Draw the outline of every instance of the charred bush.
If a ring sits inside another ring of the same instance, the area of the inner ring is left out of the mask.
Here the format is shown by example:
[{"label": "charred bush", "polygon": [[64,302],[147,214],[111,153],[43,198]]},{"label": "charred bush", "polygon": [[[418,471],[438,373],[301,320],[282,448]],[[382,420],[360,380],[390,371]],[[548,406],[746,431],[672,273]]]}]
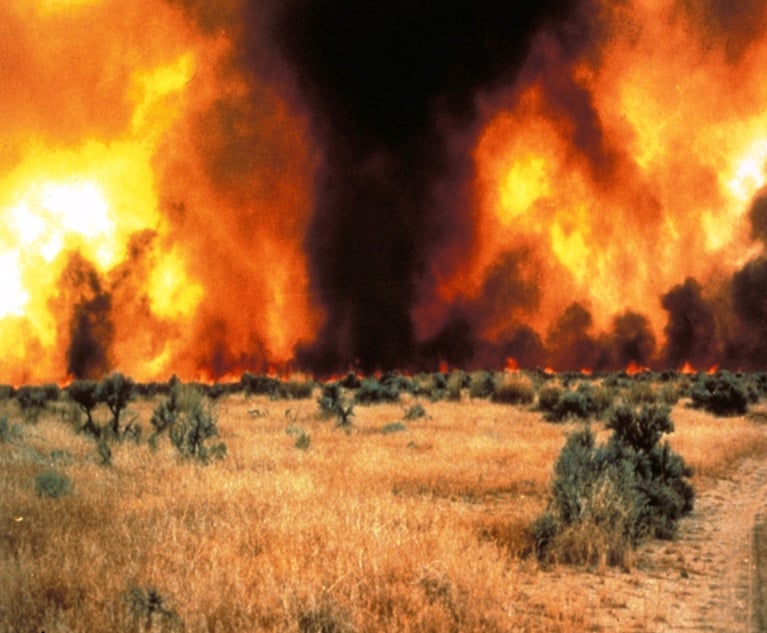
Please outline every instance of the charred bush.
[{"label": "charred bush", "polygon": [[742,415],[747,412],[749,399],[747,392],[740,379],[728,372],[722,371],[710,376],[701,377],[692,387],[691,391],[692,407],[701,408],[718,416]]}]

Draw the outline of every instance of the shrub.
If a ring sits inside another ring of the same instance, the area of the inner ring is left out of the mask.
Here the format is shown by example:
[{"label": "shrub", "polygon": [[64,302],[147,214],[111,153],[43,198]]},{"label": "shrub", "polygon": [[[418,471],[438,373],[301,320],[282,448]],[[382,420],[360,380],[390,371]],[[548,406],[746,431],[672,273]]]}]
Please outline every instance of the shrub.
[{"label": "shrub", "polygon": [[405,413],[404,419],[409,420],[414,420],[422,418],[426,416],[426,412],[422,405],[416,403],[408,408]]},{"label": "shrub", "polygon": [[50,498],[58,498],[70,494],[73,488],[72,480],[66,475],[54,470],[47,470],[37,474],[35,478],[35,489],[38,496]]},{"label": "shrub", "polygon": [[679,401],[680,395],[680,391],[677,386],[670,382],[666,382],[659,388],[657,395],[659,401],[666,405],[674,405]]},{"label": "shrub", "polygon": [[11,442],[22,437],[23,432],[22,427],[18,424],[10,424],[6,415],[0,415],[0,443]]},{"label": "shrub", "polygon": [[495,387],[495,378],[492,372],[476,372],[471,375],[469,386],[469,394],[470,398],[488,398],[494,393]]},{"label": "shrub", "polygon": [[639,380],[634,380],[624,394],[624,398],[627,403],[633,405],[650,404],[656,402],[656,394],[651,384],[645,381]]},{"label": "shrub", "polygon": [[119,372],[115,372],[104,378],[98,389],[97,394],[98,399],[105,402],[112,414],[111,431],[113,436],[119,438],[120,436],[120,418],[121,414],[128,404],[135,396],[134,390],[135,384],[133,380]]},{"label": "shrub", "polygon": [[392,422],[382,426],[381,433],[386,435],[406,431],[407,427],[401,422]]},{"label": "shrub", "polygon": [[0,384],[0,400],[4,401],[10,399],[14,396],[15,392],[15,388],[11,385],[4,384]]},{"label": "shrub", "polygon": [[322,418],[335,417],[337,421],[337,426],[349,429],[351,425],[351,418],[353,415],[353,403],[349,405],[343,395],[343,391],[338,383],[328,383],[323,388],[321,396],[318,401]]},{"label": "shrub", "polygon": [[556,559],[565,562],[595,564],[602,561],[611,564],[625,562],[626,554],[641,540],[649,537],[670,538],[674,535],[680,518],[693,509],[694,492],[688,480],[692,473],[680,456],[672,452],[667,442],[658,444],[663,435],[674,431],[668,407],[646,406],[640,410],[624,405],[615,409],[607,424],[613,432],[606,445],[596,446],[594,437],[589,428],[570,435],[557,461],[548,511],[533,524],[532,531],[539,557],[544,560]]},{"label": "shrub", "polygon": [[462,389],[467,386],[468,376],[462,372],[458,371],[453,371],[448,376],[446,380],[446,396],[449,401],[460,401],[462,396]]},{"label": "shrub", "polygon": [[226,445],[222,442],[209,446],[206,441],[218,436],[217,422],[211,402],[205,402],[202,394],[192,386],[183,386],[178,383],[172,389],[167,399],[156,407],[150,421],[156,431],[150,439],[150,445],[156,445],[156,440],[159,435],[167,430],[171,443],[183,458],[193,458],[205,463],[215,458],[223,458],[226,454]]},{"label": "shrub", "polygon": [[59,393],[58,386],[54,385],[33,386],[27,385],[19,388],[15,394],[16,400],[21,410],[26,422],[32,423],[36,422],[43,410],[45,410],[49,401],[57,400]]},{"label": "shrub", "polygon": [[555,385],[544,385],[540,390],[538,396],[538,408],[541,412],[552,414],[563,394],[563,389]]},{"label": "shrub", "polygon": [[360,404],[372,404],[384,402],[395,402],[399,400],[400,393],[399,382],[395,380],[387,382],[373,378],[367,378],[362,381],[355,395],[355,401]]},{"label": "shrub", "polygon": [[100,401],[99,387],[99,383],[93,380],[80,379],[74,381],[66,388],[66,392],[69,398],[77,404],[86,416],[86,421],[79,431],[88,433],[95,437],[100,436],[101,430],[95,422],[93,418],[93,411]]},{"label": "shrub", "polygon": [[274,400],[285,396],[282,383],[277,379],[272,377],[261,375],[255,375],[249,372],[245,372],[241,377],[240,384],[246,397],[253,395],[267,395]]},{"label": "shrub", "polygon": [[315,385],[311,380],[290,380],[283,384],[283,389],[288,398],[293,399],[308,399],[312,397]]},{"label": "shrub", "polygon": [[160,630],[183,630],[183,622],[176,612],[165,604],[165,600],[160,594],[156,588],[150,586],[144,589],[131,585],[123,597],[134,621],[133,625],[145,631],[153,631],[155,623],[159,624]]},{"label": "shrub", "polygon": [[548,421],[560,422],[572,418],[588,419],[601,413],[594,396],[594,391],[592,386],[587,383],[581,383],[576,390],[565,390],[549,412],[545,417]]},{"label": "shrub", "polygon": [[291,425],[286,428],[286,433],[295,438],[294,447],[300,450],[308,450],[311,443],[311,439],[308,433],[300,426]]},{"label": "shrub", "polygon": [[534,402],[535,396],[535,392],[531,381],[522,377],[516,376],[511,377],[501,374],[500,378],[495,384],[491,398],[493,402],[509,404],[530,404]]},{"label": "shrub", "polygon": [[741,415],[748,410],[748,394],[738,378],[728,372],[723,371],[711,376],[706,376],[696,381],[691,390],[692,406],[696,408],[701,408],[718,416]]}]

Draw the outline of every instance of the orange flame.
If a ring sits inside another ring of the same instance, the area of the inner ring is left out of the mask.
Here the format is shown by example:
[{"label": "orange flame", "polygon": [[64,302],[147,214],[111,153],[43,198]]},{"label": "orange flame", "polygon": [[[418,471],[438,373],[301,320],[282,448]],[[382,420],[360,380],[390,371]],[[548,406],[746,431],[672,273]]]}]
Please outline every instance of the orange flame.
[{"label": "orange flame", "polygon": [[[25,1],[13,0],[0,8],[0,57],[16,61],[4,78],[4,96],[0,111],[4,135],[0,195],[0,380],[16,383],[68,379],[67,348],[72,346],[73,309],[82,301],[76,291],[64,288],[62,275],[75,251],[93,266],[101,291],[109,296],[108,318],[113,326],[107,349],[108,363],[142,380],[167,378],[172,372],[187,378],[206,375],[211,378],[290,359],[297,341],[311,338],[318,316],[308,303],[308,279],[301,238],[309,211],[313,160],[302,120],[288,109],[274,89],[231,73],[231,45],[226,35],[201,33],[182,11],[163,2],[102,0],[44,0],[31,13]],[[237,148],[215,146],[228,141],[226,125],[241,125],[236,134],[249,134],[257,126],[264,151],[282,164],[285,174],[273,185],[273,166],[236,155]],[[228,153],[238,165],[220,164],[229,177],[228,183],[211,182],[207,162]],[[258,89],[262,109],[252,116],[237,116],[243,98]]]},{"label": "orange flame", "polygon": [[[506,251],[531,248],[539,261],[528,264],[540,294],[535,312],[503,315],[544,335],[555,317],[574,299],[589,308],[597,331],[608,331],[613,316],[640,305],[658,341],[662,341],[666,316],[658,301],[647,301],[691,276],[703,280],[731,273],[759,249],[750,239],[746,214],[750,200],[765,183],[767,155],[767,88],[761,72],[767,62],[767,37],[743,42],[741,55],[731,55],[730,39],[714,42],[697,5],[668,2],[655,3],[635,1],[617,5],[603,1],[599,14],[606,32],[601,49],[574,58],[551,37],[540,36],[517,84],[494,99],[488,95],[482,104],[489,116],[474,150],[476,175],[474,184],[480,219],[472,261],[442,284],[440,300],[446,303],[466,292],[467,287],[478,293],[489,267]],[[503,326],[498,322],[485,329],[491,336]]]}]

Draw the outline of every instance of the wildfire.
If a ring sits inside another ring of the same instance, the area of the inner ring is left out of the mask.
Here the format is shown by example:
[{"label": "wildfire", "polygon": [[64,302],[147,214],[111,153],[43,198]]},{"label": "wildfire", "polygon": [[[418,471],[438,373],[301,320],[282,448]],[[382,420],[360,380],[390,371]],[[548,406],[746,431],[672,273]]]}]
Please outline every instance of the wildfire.
[{"label": "wildfire", "polygon": [[[221,108],[252,88],[237,75],[221,81],[216,74],[227,65],[231,47],[228,39],[200,33],[185,14],[163,3],[122,3],[111,0],[50,0],[36,5],[37,12],[29,15],[23,2],[3,6],[0,18],[19,27],[14,40],[2,46],[24,51],[13,55],[18,71],[11,76],[0,115],[9,143],[4,146],[4,174],[0,180],[0,284],[0,381],[64,381],[73,376],[72,355],[77,344],[96,345],[105,360],[87,370],[96,374],[117,367],[139,379],[164,379],[174,372],[191,379],[206,370],[215,378],[228,371],[256,367],[270,355],[277,361],[289,359],[297,339],[310,336],[313,320],[305,300],[306,275],[301,272],[300,222],[293,218],[294,233],[286,234],[280,226],[266,221],[246,236],[230,225],[229,253],[217,253],[219,267],[211,277],[210,259],[199,247],[204,237],[186,233],[199,230],[196,219],[234,213],[199,167],[200,151],[186,141],[213,108]],[[245,250],[253,238],[266,252],[263,261],[273,261],[268,272],[254,272],[251,278],[258,296],[249,296],[245,287],[232,294],[220,268],[233,258],[253,259]],[[282,191],[272,191],[262,201],[277,208],[292,204],[298,217],[307,206],[303,181],[285,181]],[[218,341],[207,359],[187,353],[200,337],[215,335],[216,328],[234,332],[242,341]],[[245,165],[244,178],[264,179],[263,167]],[[74,253],[83,259],[76,275],[68,275]],[[235,305],[251,317],[247,323],[230,311]],[[168,187],[171,179],[184,188],[183,194]],[[305,162],[304,182],[311,176],[310,165]],[[112,324],[106,329],[96,327],[102,319]],[[60,59],[70,59],[72,66],[62,67]],[[287,121],[291,115],[280,112],[277,117]]]},{"label": "wildfire", "polygon": [[538,305],[532,316],[516,317],[542,332],[573,298],[589,306],[598,330],[606,331],[614,314],[641,305],[659,342],[667,318],[659,303],[647,301],[687,277],[709,279],[714,261],[719,275],[733,270],[758,249],[748,238],[746,213],[752,197],[764,186],[767,155],[767,118],[762,107],[767,97],[759,69],[767,62],[767,39],[754,40],[739,59],[730,59],[701,32],[695,31],[675,3],[629,2],[615,8],[603,7],[608,36],[596,57],[571,58],[552,38],[540,37],[513,91],[503,92],[475,147],[475,190],[482,214],[473,262],[441,288],[448,300],[473,287],[478,292],[489,266],[504,252],[533,245],[538,258]]},{"label": "wildfire", "polygon": [[[299,3],[78,0],[9,1],[0,6],[0,59],[4,60],[0,122],[4,131],[0,167],[0,382],[60,382],[119,369],[139,380],[232,378],[244,371],[332,373],[353,365],[374,376],[376,369],[499,367],[644,371],[648,367],[754,367],[767,363],[767,314],[761,300],[767,280],[767,86],[762,78],[767,59],[766,9],[756,2],[729,7],[726,20],[718,2],[608,2],[566,3],[571,8],[526,10],[515,45],[506,47],[495,11],[480,5],[470,24],[423,19],[433,10],[410,4],[390,19],[357,2],[353,28],[345,28],[344,3],[322,2],[309,15]],[[412,75],[434,78],[425,82],[407,82]],[[466,58],[479,67],[467,73]]]}]

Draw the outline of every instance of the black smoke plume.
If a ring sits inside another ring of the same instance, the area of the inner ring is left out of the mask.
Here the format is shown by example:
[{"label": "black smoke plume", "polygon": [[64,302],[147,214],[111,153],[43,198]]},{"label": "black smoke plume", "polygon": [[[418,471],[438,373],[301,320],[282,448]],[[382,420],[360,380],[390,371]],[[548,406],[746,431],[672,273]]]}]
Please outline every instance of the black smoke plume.
[{"label": "black smoke plume", "polygon": [[667,339],[664,356],[667,367],[676,369],[688,361],[693,367],[699,368],[713,363],[716,356],[717,333],[714,312],[712,308],[702,295],[702,286],[695,280],[689,277],[684,283],[674,287],[661,297],[662,306],[668,313],[668,321],[664,331]]},{"label": "black smoke plume", "polygon": [[376,2],[353,0],[293,0],[279,10],[272,34],[297,79],[298,90],[311,112],[313,133],[325,157],[317,180],[318,195],[307,238],[313,286],[326,309],[328,318],[306,360],[316,369],[334,369],[356,362],[364,369],[401,367],[414,361],[415,337],[411,314],[416,297],[416,285],[423,282],[432,253],[450,243],[471,245],[470,208],[437,204],[435,191],[446,175],[457,168],[450,161],[444,128],[467,131],[477,121],[476,92],[510,83],[528,52],[532,35],[546,24],[555,25],[568,18],[577,3],[551,0],[535,3],[458,2],[445,5],[404,1]]},{"label": "black smoke plume", "polygon": [[111,369],[110,355],[114,331],[114,326],[111,320],[112,299],[108,290],[104,287],[97,271],[89,262],[77,254],[73,254],[59,284],[71,295],[72,306],[68,324],[70,342],[67,351],[67,372],[74,378],[85,378],[100,379]]}]

